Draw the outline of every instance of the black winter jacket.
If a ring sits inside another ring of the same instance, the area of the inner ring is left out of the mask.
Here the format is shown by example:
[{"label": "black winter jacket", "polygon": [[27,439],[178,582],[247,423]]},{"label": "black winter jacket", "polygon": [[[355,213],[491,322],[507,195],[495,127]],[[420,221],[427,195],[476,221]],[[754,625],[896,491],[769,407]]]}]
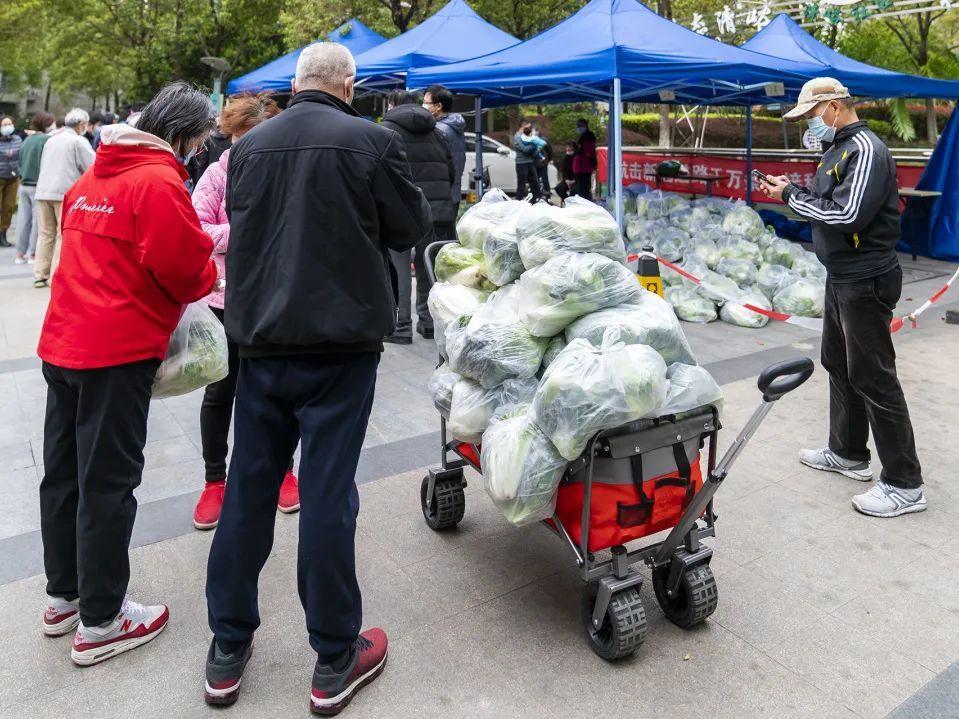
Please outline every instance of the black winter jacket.
[{"label": "black winter jacket", "polygon": [[861,121],[840,129],[824,153],[810,189],[789,185],[783,190],[783,200],[800,216],[810,220],[815,250],[833,282],[849,282],[878,276],[898,266],[896,247],[900,238],[900,211],[895,161],[882,141]]},{"label": "black winter jacket", "polygon": [[431,230],[430,209],[421,191],[414,185],[401,139],[397,133],[361,118],[349,105],[320,90],[297,92],[288,109],[251,130],[232,149],[229,160],[225,206],[232,227],[227,258],[225,329],[245,357],[382,351],[381,339],[393,332],[395,321],[395,281],[387,249],[408,250]]},{"label": "black winter jacket", "polygon": [[431,113],[420,105],[407,104],[394,107],[383,117],[382,125],[396,131],[403,139],[414,182],[423,192],[430,205],[434,223],[451,223],[455,221],[455,207],[452,201],[452,187],[455,181],[454,163],[450,147]]}]

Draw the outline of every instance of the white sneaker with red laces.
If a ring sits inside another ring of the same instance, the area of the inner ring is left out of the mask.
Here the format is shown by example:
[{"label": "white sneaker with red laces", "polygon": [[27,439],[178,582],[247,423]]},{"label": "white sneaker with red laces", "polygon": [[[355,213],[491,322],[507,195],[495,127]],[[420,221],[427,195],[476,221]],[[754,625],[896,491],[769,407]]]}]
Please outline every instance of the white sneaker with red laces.
[{"label": "white sneaker with red laces", "polygon": [[48,596],[43,617],[42,630],[45,635],[53,637],[58,637],[69,633],[74,630],[80,621],[78,599],[70,601],[61,598]]},{"label": "white sneaker with red laces", "polygon": [[120,612],[113,621],[104,626],[88,627],[81,623],[74,637],[71,655],[75,664],[82,666],[93,665],[135,648],[152,640],[165,628],[169,619],[169,610],[165,605],[145,606],[132,601],[125,599]]}]

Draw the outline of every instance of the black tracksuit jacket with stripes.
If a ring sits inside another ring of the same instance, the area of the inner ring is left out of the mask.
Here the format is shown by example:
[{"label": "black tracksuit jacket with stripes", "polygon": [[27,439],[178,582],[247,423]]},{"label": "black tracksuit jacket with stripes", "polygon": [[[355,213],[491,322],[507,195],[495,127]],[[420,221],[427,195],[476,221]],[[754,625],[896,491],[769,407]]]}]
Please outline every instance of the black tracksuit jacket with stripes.
[{"label": "black tracksuit jacket with stripes", "polygon": [[783,199],[795,213],[810,221],[815,250],[833,282],[848,282],[879,276],[898,266],[896,248],[900,238],[900,211],[895,162],[889,150],[861,120],[840,129],[824,153],[815,175],[812,188],[805,188],[792,184],[784,188]]}]

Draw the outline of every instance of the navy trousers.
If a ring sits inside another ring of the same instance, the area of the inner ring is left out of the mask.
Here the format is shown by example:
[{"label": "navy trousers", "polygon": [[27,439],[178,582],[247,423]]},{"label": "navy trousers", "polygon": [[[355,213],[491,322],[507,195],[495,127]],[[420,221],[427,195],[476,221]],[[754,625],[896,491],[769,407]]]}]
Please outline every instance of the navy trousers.
[{"label": "navy trousers", "polygon": [[299,535],[297,572],[299,596],[305,612],[310,644],[324,663],[341,656],[355,642],[362,623],[361,596],[355,573],[354,540],[359,502],[354,475],[372,406],[379,353],[367,353],[275,358],[241,358],[235,405],[235,442],[220,520],[211,547],[206,585],[209,625],[221,647],[228,651],[248,641],[260,624],[257,579],[271,551],[279,490],[298,436],[301,442]]}]

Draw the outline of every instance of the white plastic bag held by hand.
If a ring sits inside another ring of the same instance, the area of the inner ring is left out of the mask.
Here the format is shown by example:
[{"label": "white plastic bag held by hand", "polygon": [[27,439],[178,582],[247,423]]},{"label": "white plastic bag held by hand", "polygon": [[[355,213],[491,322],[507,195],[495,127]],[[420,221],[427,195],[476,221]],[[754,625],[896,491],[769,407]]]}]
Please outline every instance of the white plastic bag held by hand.
[{"label": "white plastic bag held by hand", "polygon": [[228,358],[227,343],[224,327],[205,302],[201,301],[188,305],[171,337],[166,356],[158,370],[153,387],[153,399],[161,399],[185,394],[226,378],[228,371]]}]

